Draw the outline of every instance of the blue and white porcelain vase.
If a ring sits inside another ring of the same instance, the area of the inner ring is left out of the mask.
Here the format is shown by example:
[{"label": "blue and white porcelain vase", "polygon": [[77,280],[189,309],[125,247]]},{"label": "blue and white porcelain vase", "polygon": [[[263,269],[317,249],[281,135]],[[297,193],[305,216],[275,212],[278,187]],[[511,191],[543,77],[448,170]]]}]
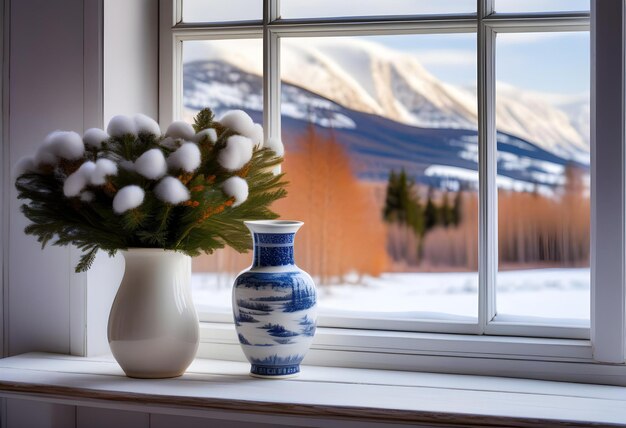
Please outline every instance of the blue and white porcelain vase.
[{"label": "blue and white porcelain vase", "polygon": [[245,221],[253,236],[254,249],[252,266],[236,278],[233,290],[233,303],[234,319],[239,339],[245,355],[251,364],[251,375],[257,377],[278,378],[292,376],[300,372],[300,364],[311,344],[316,328],[317,313],[316,300],[317,295],[314,282],[308,274],[296,266],[294,260],[294,236],[303,223],[295,221],[269,220],[271,221]]}]

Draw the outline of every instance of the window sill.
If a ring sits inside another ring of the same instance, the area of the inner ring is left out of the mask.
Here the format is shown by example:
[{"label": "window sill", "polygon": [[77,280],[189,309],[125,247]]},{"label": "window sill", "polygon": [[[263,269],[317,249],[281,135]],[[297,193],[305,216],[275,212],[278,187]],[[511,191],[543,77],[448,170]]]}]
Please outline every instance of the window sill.
[{"label": "window sill", "polygon": [[[477,335],[426,333],[326,328],[318,328],[311,349],[303,363],[307,365],[438,373],[506,377],[569,382],[626,386],[626,365],[602,363],[594,360],[590,340]],[[245,361],[232,323],[214,323],[202,322],[200,326],[201,341],[197,357],[224,360]]]},{"label": "window sill", "polygon": [[316,419],[323,420],[386,422],[405,424],[461,424],[521,426],[542,426],[563,422],[571,426],[585,426],[589,424],[626,424],[626,388],[619,387],[473,376],[305,366],[300,377],[286,380],[260,380],[248,377],[248,364],[239,362],[197,359],[184,376],[175,379],[157,380],[141,380],[126,378],[112,357],[84,358],[53,354],[31,353],[0,360],[0,396],[33,399],[60,403],[126,410],[198,416],[205,415],[224,419],[310,426]]}]

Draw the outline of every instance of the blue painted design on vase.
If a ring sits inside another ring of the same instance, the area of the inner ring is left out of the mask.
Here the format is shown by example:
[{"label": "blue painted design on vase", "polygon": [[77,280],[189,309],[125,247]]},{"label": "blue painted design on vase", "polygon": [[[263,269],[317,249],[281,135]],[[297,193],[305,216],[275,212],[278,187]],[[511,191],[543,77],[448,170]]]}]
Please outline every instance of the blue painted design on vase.
[{"label": "blue painted design on vase", "polygon": [[253,265],[236,278],[233,289],[233,308],[236,327],[242,348],[251,365],[251,375],[263,377],[277,377],[294,375],[300,371],[299,365],[310,346],[316,329],[317,309],[316,303],[317,295],[315,286],[310,276],[295,265],[293,249],[295,233],[303,223],[300,222],[270,221],[245,222],[252,233],[254,245]]},{"label": "blue painted design on vase", "polygon": [[256,240],[255,243],[262,244],[293,244],[295,237],[295,233],[280,234],[270,233],[255,233],[254,235]]}]

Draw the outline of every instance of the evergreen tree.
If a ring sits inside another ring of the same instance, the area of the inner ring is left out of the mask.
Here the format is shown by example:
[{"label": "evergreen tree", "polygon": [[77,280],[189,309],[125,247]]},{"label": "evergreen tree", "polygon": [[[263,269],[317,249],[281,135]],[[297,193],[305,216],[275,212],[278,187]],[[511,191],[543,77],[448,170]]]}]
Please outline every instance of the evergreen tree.
[{"label": "evergreen tree", "polygon": [[390,174],[386,191],[386,195],[385,206],[383,210],[383,216],[386,222],[403,224],[411,227],[418,237],[421,235],[424,229],[423,214],[418,195],[416,193],[414,187],[414,182],[407,176],[406,172],[403,168],[398,175],[394,170]]},{"label": "evergreen tree", "polygon": [[388,177],[388,181],[386,189],[385,205],[383,209],[383,217],[385,221],[390,223],[397,221],[397,213],[400,209],[400,198],[398,190],[398,177],[393,169]]},{"label": "evergreen tree", "polygon": [[424,211],[424,233],[436,226],[438,219],[438,210],[434,203],[433,198],[433,191],[432,187],[429,187],[426,205]]}]

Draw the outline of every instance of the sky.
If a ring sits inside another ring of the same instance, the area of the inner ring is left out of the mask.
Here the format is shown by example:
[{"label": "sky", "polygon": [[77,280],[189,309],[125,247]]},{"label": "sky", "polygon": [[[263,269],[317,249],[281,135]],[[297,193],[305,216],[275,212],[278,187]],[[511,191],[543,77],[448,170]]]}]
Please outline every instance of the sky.
[{"label": "sky", "polygon": [[[496,80],[508,83],[520,88],[538,92],[574,95],[589,92],[590,70],[590,41],[588,32],[560,32],[558,33],[532,33],[498,34],[496,38]],[[464,34],[415,35],[407,36],[378,36],[367,38],[393,48],[414,54],[427,69],[443,81],[457,85],[468,86],[475,84],[476,79],[477,43],[476,34]]]}]

